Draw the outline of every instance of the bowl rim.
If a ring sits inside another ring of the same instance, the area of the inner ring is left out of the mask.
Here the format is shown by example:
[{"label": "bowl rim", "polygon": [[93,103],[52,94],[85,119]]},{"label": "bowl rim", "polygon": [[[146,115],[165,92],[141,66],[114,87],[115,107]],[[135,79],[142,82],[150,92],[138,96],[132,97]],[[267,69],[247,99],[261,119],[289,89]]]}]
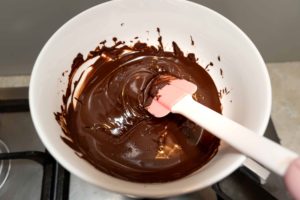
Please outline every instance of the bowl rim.
[{"label": "bowl rim", "polygon": [[[38,76],[37,69],[41,62],[43,57],[46,53],[49,45],[59,36],[60,32],[65,29],[67,24],[75,22],[79,18],[98,8],[108,4],[125,1],[126,0],[114,0],[106,2],[94,6],[74,16],[60,27],[48,40],[40,52],[35,62],[31,75],[29,87],[29,103],[30,111],[34,126],[42,142],[46,148],[61,165],[73,174],[86,181],[100,187],[113,192],[142,197],[162,197],[179,195],[195,191],[212,184],[226,177],[240,166],[247,157],[240,153],[234,162],[224,170],[217,175],[219,176],[214,176],[207,181],[205,185],[201,184],[201,180],[199,183],[180,188],[180,190],[176,189],[170,190],[155,190],[155,195],[151,187],[152,183],[148,184],[135,183],[115,178],[110,176],[111,179],[117,180],[126,184],[130,184],[134,187],[116,187],[112,188],[105,183],[97,181],[89,176],[87,176],[74,166],[71,165],[63,156],[58,153],[53,145],[42,135],[46,135],[39,125],[39,119],[35,105],[34,90],[34,83]],[[258,134],[263,135],[268,124],[271,112],[272,92],[270,78],[264,61],[258,50],[250,39],[243,31],[227,18],[213,10],[202,5],[192,2],[184,0],[173,0],[172,3],[184,3],[194,7],[198,7],[205,10],[210,13],[219,17],[229,26],[230,26],[242,35],[252,49],[260,63],[261,66],[264,66],[263,70],[264,79],[266,80],[267,94],[265,94],[266,103],[267,107],[262,120],[261,125],[258,131]],[[158,183],[163,185],[177,182],[173,181],[174,182]],[[136,189],[142,185],[143,190]],[[105,175],[105,173],[101,172]]]}]

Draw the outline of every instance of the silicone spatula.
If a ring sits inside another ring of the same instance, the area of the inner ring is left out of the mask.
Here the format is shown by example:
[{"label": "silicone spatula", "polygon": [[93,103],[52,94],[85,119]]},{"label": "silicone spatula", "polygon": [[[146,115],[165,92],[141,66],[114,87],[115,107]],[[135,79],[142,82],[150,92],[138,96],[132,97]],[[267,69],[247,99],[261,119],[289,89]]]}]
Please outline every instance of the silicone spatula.
[{"label": "silicone spatula", "polygon": [[181,114],[224,141],[242,153],[261,163],[263,165],[279,175],[284,176],[289,166],[298,156],[295,152],[283,147],[272,141],[255,133],[249,129],[197,102],[192,98],[192,94],[196,92],[197,86],[189,81],[182,79],[172,79],[167,84],[157,91],[156,95],[152,100],[151,104],[146,108],[150,113],[156,117],[162,117],[171,112]]}]

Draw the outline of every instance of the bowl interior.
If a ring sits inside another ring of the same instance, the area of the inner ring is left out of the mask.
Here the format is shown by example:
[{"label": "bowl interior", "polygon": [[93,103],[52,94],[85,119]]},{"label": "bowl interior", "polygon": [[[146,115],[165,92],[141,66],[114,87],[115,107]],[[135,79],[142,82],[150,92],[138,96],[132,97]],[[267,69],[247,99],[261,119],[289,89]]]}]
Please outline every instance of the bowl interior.
[{"label": "bowl interior", "polygon": [[[69,171],[87,181],[109,190],[130,195],[146,197],[158,197],[174,195],[193,191],[211,185],[226,176],[238,167],[243,161],[245,157],[223,143],[217,155],[205,166],[193,174],[174,182],[158,184],[138,184],[120,180],[102,173],[85,161],[79,158],[61,139],[62,132],[60,127],[54,118],[54,113],[60,110],[63,92],[66,88],[67,76],[63,77],[62,73],[66,70],[70,70],[73,58],[80,52],[87,56],[88,51],[93,49],[103,40],[111,41],[112,37],[116,37],[129,43],[137,36],[142,41],[157,45],[158,34],[156,29],[159,27],[163,38],[163,42],[166,49],[171,49],[171,42],[175,40],[184,52],[194,52],[199,59],[199,63],[204,67],[212,61],[215,65],[209,71],[219,91],[225,88],[231,92],[222,98],[223,114],[262,135],[268,122],[271,105],[271,91],[269,77],[264,62],[256,48],[246,35],[228,20],[210,9],[187,1],[177,0],[115,0],[94,7],[78,15],[62,26],[48,41],[37,58],[32,74],[30,85],[30,107],[33,120],[38,133],[42,141],[51,154]],[[191,46],[191,36],[195,44]],[[220,68],[223,72],[222,78]]]}]

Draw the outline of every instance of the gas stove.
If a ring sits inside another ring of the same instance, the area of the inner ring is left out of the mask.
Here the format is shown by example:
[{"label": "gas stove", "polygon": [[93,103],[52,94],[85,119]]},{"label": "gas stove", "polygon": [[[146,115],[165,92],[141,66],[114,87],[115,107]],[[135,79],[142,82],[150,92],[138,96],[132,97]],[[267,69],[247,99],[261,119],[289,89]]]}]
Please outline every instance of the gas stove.
[{"label": "gas stove", "polygon": [[[47,151],[41,142],[36,132],[31,119],[28,102],[28,87],[22,87],[18,88],[0,88],[0,199],[9,200],[66,200],[99,199],[106,200],[110,199],[121,200],[129,200],[132,198],[127,197],[101,189],[82,180],[71,174],[60,165]],[[184,200],[188,199],[192,200],[211,199],[225,200],[236,199],[241,200],[264,199],[291,199],[287,193],[282,178],[268,171],[251,160],[247,160],[244,164],[229,176],[210,187],[193,193],[164,199]],[[279,143],[279,139],[276,133],[272,120],[270,119],[265,136]]]}]

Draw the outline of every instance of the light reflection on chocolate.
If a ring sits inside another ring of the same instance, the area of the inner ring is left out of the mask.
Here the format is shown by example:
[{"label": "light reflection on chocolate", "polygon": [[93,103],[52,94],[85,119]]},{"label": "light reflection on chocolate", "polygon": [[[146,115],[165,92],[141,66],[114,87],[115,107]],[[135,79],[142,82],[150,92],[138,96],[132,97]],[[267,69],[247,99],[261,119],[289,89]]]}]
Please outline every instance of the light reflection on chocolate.
[{"label": "light reflection on chocolate", "polygon": [[[119,178],[136,182],[164,182],[178,179],[195,171],[205,164],[216,154],[219,144],[219,140],[203,129],[180,115],[172,114],[160,119],[152,117],[144,108],[147,99],[149,95],[146,88],[150,81],[159,74],[166,74],[185,79],[194,83],[198,86],[198,91],[193,95],[194,99],[220,113],[221,106],[217,90],[210,76],[196,61],[195,55],[190,53],[186,57],[174,41],[173,44],[173,51],[165,51],[162,44],[162,38],[159,34],[159,44],[157,48],[138,41],[130,47],[114,38],[115,43],[112,47],[105,46],[105,42],[101,42],[100,46],[90,52],[86,60],[80,53],[74,59],[69,76],[68,87],[64,96],[60,112],[56,112],[55,117],[65,133],[62,137],[63,141],[76,151],[81,157],[89,162],[98,169],[106,173]],[[84,72],[79,80],[73,80],[80,67],[91,59],[95,59],[94,63]],[[195,137],[199,141],[196,146],[192,141]]]}]

